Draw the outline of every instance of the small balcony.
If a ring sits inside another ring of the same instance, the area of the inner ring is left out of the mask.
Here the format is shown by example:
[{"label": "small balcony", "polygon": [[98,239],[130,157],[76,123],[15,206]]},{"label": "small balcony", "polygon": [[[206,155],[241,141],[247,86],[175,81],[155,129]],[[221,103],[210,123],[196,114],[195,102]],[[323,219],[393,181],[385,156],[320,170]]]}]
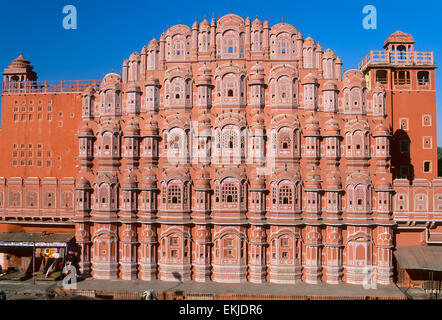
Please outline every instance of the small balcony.
[{"label": "small balcony", "polygon": [[365,57],[359,65],[359,69],[363,71],[370,65],[384,65],[388,64],[395,65],[434,65],[434,59],[433,52],[420,52],[414,51],[410,52],[402,51],[375,51],[371,50],[369,54]]},{"label": "small balcony", "polygon": [[88,86],[98,87],[102,80],[73,80],[71,81],[15,81],[8,83],[3,83],[3,94],[10,94],[33,93],[75,93],[82,92]]}]

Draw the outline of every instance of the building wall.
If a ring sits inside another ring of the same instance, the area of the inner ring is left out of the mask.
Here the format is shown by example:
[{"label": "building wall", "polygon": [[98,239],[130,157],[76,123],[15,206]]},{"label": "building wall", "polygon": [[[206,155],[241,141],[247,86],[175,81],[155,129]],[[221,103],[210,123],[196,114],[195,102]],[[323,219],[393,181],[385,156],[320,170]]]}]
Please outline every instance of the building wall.
[{"label": "building wall", "polygon": [[[418,180],[410,188],[408,180],[393,183],[390,168],[391,125],[394,118],[388,111],[396,108],[396,98],[387,102],[390,87],[368,81],[361,70],[349,70],[342,76],[342,63],[331,49],[325,50],[310,37],[305,38],[292,25],[245,20],[231,14],[216,21],[174,26],[123,62],[122,74],[108,73],[100,83],[67,93],[54,94],[42,102],[43,108],[53,104],[51,134],[43,140],[47,127],[44,119],[27,126],[6,110],[2,132],[30,132],[23,140],[24,145],[39,144],[40,133],[43,145],[52,150],[52,167],[29,171],[19,166],[10,170],[15,143],[2,144],[5,154],[11,154],[4,167],[0,184],[0,215],[3,224],[50,223],[75,224],[76,241],[80,245],[81,271],[100,279],[186,280],[228,282],[320,283],[364,283],[374,274],[378,283],[389,284],[393,282],[393,258],[397,222],[416,218],[394,211],[397,192],[428,193],[428,200],[433,197],[431,183]],[[38,105],[42,90],[32,81],[26,82],[25,93],[19,95],[9,75],[3,97],[4,109],[14,110],[15,100],[21,106],[25,97]],[[24,63],[20,60],[12,63],[7,74],[15,75],[14,66]]]}]

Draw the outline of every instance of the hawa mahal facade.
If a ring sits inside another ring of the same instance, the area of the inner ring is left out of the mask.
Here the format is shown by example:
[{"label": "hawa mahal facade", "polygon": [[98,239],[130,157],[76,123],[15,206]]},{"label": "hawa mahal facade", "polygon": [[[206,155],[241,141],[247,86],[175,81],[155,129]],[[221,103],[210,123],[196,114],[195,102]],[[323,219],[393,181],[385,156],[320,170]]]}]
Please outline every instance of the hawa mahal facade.
[{"label": "hawa mahal facade", "polygon": [[415,51],[413,37],[399,30],[388,37],[382,51],[371,51],[356,70],[342,71],[342,60],[330,49],[325,50],[309,36],[305,38],[293,25],[282,23],[276,25],[228,14],[216,20],[195,22],[192,27],[180,24],[171,27],[123,62],[121,74],[109,73],[100,81],[39,81],[29,61],[20,55],[4,71],[2,102],[0,205],[0,231],[74,233],[79,248],[80,272],[98,279],[186,280],[240,283],[342,283],[362,284],[367,274],[373,271],[379,284],[391,284],[395,280],[393,251],[399,246],[435,244],[442,242],[442,180],[437,178],[435,77],[433,53]]}]

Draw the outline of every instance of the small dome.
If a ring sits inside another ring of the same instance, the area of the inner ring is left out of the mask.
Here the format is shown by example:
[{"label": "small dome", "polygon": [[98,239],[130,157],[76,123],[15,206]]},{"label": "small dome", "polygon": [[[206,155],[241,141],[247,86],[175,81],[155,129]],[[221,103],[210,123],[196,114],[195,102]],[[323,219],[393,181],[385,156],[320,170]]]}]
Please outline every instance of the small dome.
[{"label": "small dome", "polygon": [[322,52],[322,46],[319,42],[316,47],[316,52]]},{"label": "small dome", "polygon": [[257,63],[253,65],[250,70],[251,70],[252,73],[264,73],[264,67],[257,62],[255,62]]},{"label": "small dome", "polygon": [[261,226],[257,226],[253,228],[252,228],[250,232],[250,241],[254,244],[265,244],[266,242],[266,234],[265,229]]},{"label": "small dome", "polygon": [[150,85],[159,85],[159,79],[153,74],[151,74],[147,79],[145,86]]},{"label": "small dome", "polygon": [[147,120],[143,128],[144,134],[151,135],[158,135],[159,128],[158,127],[158,122],[154,119],[152,117],[148,119]]},{"label": "small dome", "polygon": [[260,113],[257,113],[252,117],[251,122],[251,127],[254,129],[263,129],[264,127],[264,119]]},{"label": "small dome", "polygon": [[148,44],[148,49],[152,49],[157,48],[159,47],[159,43],[154,37]]},{"label": "small dome", "polygon": [[93,96],[95,93],[95,88],[94,90],[93,86],[89,85],[84,89],[82,96]]},{"label": "small dome", "polygon": [[309,36],[304,40],[303,46],[304,48],[311,47],[315,47],[316,45],[315,41]]},{"label": "small dome", "polygon": [[332,80],[327,80],[322,86],[322,91],[338,91],[338,88],[336,82]]},{"label": "small dome", "polygon": [[207,244],[211,242],[211,238],[210,231],[202,225],[198,226],[197,227],[195,233],[195,241],[200,244]]},{"label": "small dome", "polygon": [[409,44],[413,44],[414,42],[413,36],[410,34],[405,33],[401,31],[397,31],[393,33],[385,40],[384,45],[384,47],[388,45],[390,43],[398,43]]},{"label": "small dome", "polygon": [[265,177],[266,176],[260,175],[252,175],[251,179],[250,180],[251,190],[266,190]]},{"label": "small dome", "polygon": [[129,61],[135,61],[140,59],[140,54],[137,52],[133,52],[129,57]]},{"label": "small dome", "polygon": [[267,19],[266,19],[263,24],[263,28],[266,29],[266,28],[270,28],[270,25]]},{"label": "small dome", "polygon": [[[211,121],[209,116],[205,113],[204,113],[198,117],[198,129],[200,133],[201,134],[210,132],[211,128]],[[205,132],[208,131],[210,131],[209,132]]]},{"label": "small dome", "polygon": [[30,66],[30,61],[24,58],[21,52],[20,55],[12,61],[10,65],[8,66],[11,68],[25,68],[29,66]]},{"label": "small dome", "polygon": [[157,179],[155,173],[150,170],[145,170],[147,171],[143,171],[141,175],[142,176],[142,180],[141,182],[142,184],[142,188],[147,189],[156,189],[157,187]]},{"label": "small dome", "polygon": [[338,56],[335,61],[336,64],[342,64],[342,61],[340,57]]},{"label": "small dome", "polygon": [[131,118],[128,122],[125,128],[124,133],[125,136],[139,136],[140,129],[139,126],[138,122],[133,118]]},{"label": "small dome", "polygon": [[326,187],[326,190],[340,190],[342,189],[342,185],[341,178],[339,174],[336,170],[333,170],[326,175],[325,183]]},{"label": "small dome", "polygon": [[135,172],[133,171],[129,172],[131,173],[125,173],[122,178],[122,187],[125,188],[136,188],[137,186],[137,176]]},{"label": "small dome", "polygon": [[374,137],[379,136],[390,136],[390,133],[388,129],[384,124],[385,123],[381,123],[375,127],[373,131],[373,135]]},{"label": "small dome", "polygon": [[308,190],[321,190],[321,178],[319,173],[315,170],[312,170],[307,173],[305,183],[305,189]]},{"label": "small dome", "polygon": [[203,168],[199,170],[196,172],[196,176],[194,180],[195,184],[195,188],[199,189],[208,190],[210,189],[210,180],[211,180],[210,176],[210,172],[204,167]]},{"label": "small dome", "polygon": [[317,79],[316,76],[311,73],[307,74],[303,79],[302,84],[315,84],[317,83]]},{"label": "small dome", "polygon": [[324,136],[339,136],[340,134],[340,130],[338,121],[333,118],[331,118],[325,122],[324,132]]},{"label": "small dome", "polygon": [[327,59],[331,58],[332,59],[336,58],[335,53],[330,49],[328,49],[324,52],[323,57],[323,58]]},{"label": "small dome", "polygon": [[209,23],[206,19],[206,17],[203,18],[205,19],[201,22],[200,26],[200,30],[204,30],[202,29],[206,30],[210,28],[210,24]]},{"label": "small dome", "polygon": [[197,20],[196,18],[192,26],[192,29],[198,29],[199,25],[197,21]]},{"label": "small dome", "polygon": [[90,189],[91,187],[90,182],[83,176],[81,176],[78,180],[76,184],[76,188],[83,189]]},{"label": "small dome", "polygon": [[140,86],[135,82],[130,82],[127,87],[127,92],[141,92]]},{"label": "small dome", "polygon": [[198,70],[198,85],[205,84],[210,85],[212,76],[211,75],[211,69],[205,64],[207,63],[203,63],[203,64]]},{"label": "small dome", "polygon": [[376,190],[379,191],[393,191],[391,183],[384,177],[383,177],[377,182],[376,186]]},{"label": "small dome", "polygon": [[121,88],[121,78],[118,74],[114,73],[109,73],[105,75],[101,84],[101,88],[104,90],[108,89],[112,89],[117,90]]},{"label": "small dome", "polygon": [[263,84],[264,82],[264,76],[265,78],[264,69],[262,65],[261,65],[257,62],[256,64],[252,66],[250,70],[251,72],[250,76],[250,80],[249,84]]},{"label": "small dome", "polygon": [[88,122],[86,122],[81,128],[79,131],[79,137],[94,137],[93,131],[91,127],[90,128]]},{"label": "small dome", "polygon": [[262,23],[260,20],[258,20],[257,16],[256,18],[252,23],[252,29],[262,29],[263,24]]},{"label": "small dome", "polygon": [[319,136],[320,134],[320,130],[319,121],[312,116],[311,116],[306,120],[305,129],[305,136]]},{"label": "small dome", "polygon": [[361,88],[365,88],[366,84],[366,82],[365,78],[363,74],[360,70],[352,69],[345,72],[343,80],[344,88],[350,88],[356,86]]}]

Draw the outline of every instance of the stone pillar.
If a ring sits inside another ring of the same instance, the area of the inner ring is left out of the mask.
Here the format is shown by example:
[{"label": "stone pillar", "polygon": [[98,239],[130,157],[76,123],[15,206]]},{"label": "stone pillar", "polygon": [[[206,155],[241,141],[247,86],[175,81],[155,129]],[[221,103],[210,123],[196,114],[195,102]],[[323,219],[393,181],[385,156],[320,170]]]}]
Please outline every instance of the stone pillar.
[{"label": "stone pillar", "polygon": [[135,224],[122,224],[120,230],[119,261],[121,268],[121,278],[125,280],[135,280],[137,277],[137,264],[136,247],[137,243],[136,236],[137,233]]},{"label": "stone pillar", "polygon": [[265,230],[263,226],[251,226],[249,232],[250,245],[249,246],[249,281],[255,283],[264,283],[266,280],[266,256],[265,252],[266,238],[266,234]]},{"label": "stone pillar", "polygon": [[93,245],[92,249],[94,253],[93,255],[92,264],[93,275],[95,279],[114,280],[118,278],[118,238],[117,227],[115,224],[105,223],[98,223],[94,225],[93,240]]},{"label": "stone pillar", "polygon": [[305,282],[312,284],[317,284],[321,282],[322,270],[322,242],[321,231],[319,226],[306,226],[305,254],[306,254],[304,267],[305,271]]},{"label": "stone pillar", "polygon": [[210,281],[211,267],[210,260],[211,262],[210,247],[211,240],[210,225],[196,225],[195,228],[194,233],[195,249],[193,259],[194,274],[195,276],[194,280],[198,282],[206,282]]},{"label": "stone pillar", "polygon": [[393,283],[393,264],[392,260],[393,240],[393,231],[391,226],[378,226],[375,230],[376,234],[377,233],[375,246],[376,245],[377,262],[376,269],[376,282],[384,285],[388,285]]},{"label": "stone pillar", "polygon": [[141,229],[140,244],[138,252],[139,259],[138,262],[140,266],[141,276],[141,280],[149,281],[157,279],[157,235],[155,226],[151,224],[142,224]]},{"label": "stone pillar", "polygon": [[75,237],[77,243],[80,247],[79,260],[79,266],[80,272],[83,277],[87,277],[90,276],[91,266],[90,256],[91,242],[90,231],[90,227],[88,223],[76,223]]},{"label": "stone pillar", "polygon": [[326,282],[330,284],[338,284],[342,283],[343,270],[342,255],[342,229],[338,226],[334,226],[328,225],[326,228],[326,239],[324,244],[325,246],[325,263],[324,265],[326,273]]}]

